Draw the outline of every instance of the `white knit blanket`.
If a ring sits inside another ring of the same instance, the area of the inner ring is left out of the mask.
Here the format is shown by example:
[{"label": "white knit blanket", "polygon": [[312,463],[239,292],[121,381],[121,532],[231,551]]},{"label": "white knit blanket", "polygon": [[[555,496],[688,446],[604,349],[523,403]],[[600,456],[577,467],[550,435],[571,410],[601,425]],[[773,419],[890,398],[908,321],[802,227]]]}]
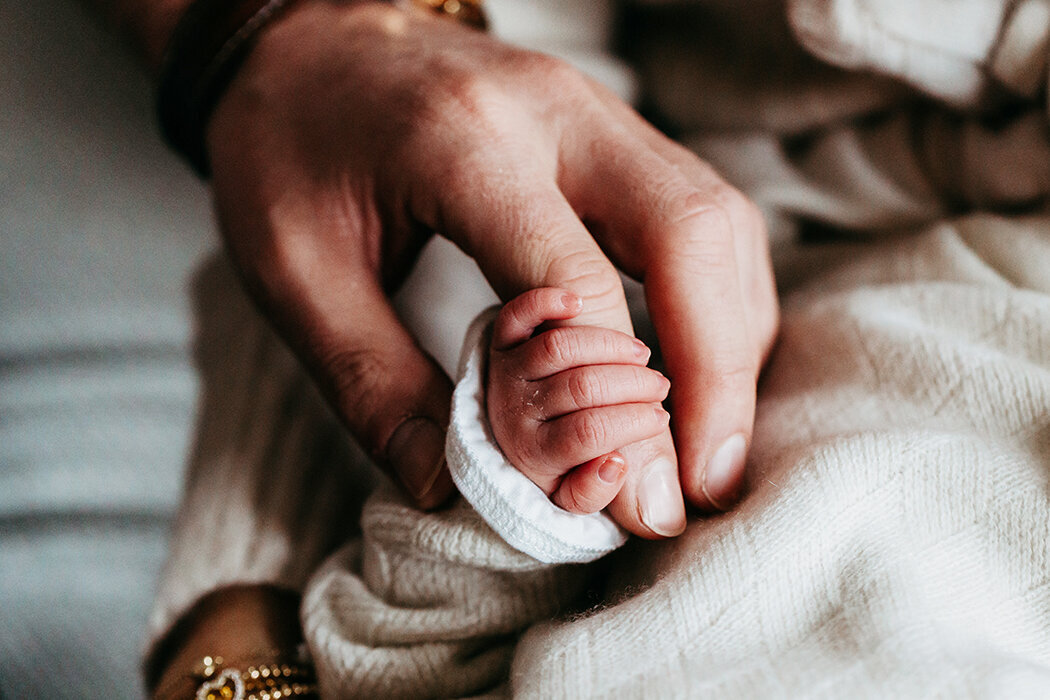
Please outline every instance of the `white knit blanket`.
[{"label": "white knit blanket", "polygon": [[[642,75],[656,106],[687,135],[686,141],[764,207],[772,227],[783,307],[782,335],[762,378],[750,463],[751,493],[734,512],[691,522],[684,536],[662,543],[635,541],[595,564],[550,566],[508,547],[462,500],[445,512],[422,514],[408,507],[392,487],[381,485],[364,506],[362,532],[331,556],[307,584],[302,618],[324,690],[329,697],[438,697],[509,693],[534,698],[634,697],[827,698],[1050,698],[1050,216],[1034,205],[1050,196],[1049,124],[1039,95],[1046,73],[1047,2],[1001,0],[704,0],[653,23],[661,31],[635,37]],[[319,546],[303,507],[273,503],[249,518],[250,497],[234,509],[229,495],[251,490],[229,482],[221,521],[204,519],[218,471],[250,481],[257,462],[229,449],[213,458],[205,448],[197,458],[156,623],[158,629],[207,585],[245,578],[299,584],[295,542]],[[312,432],[244,439],[245,455],[278,441],[266,473],[294,492]],[[248,571],[247,562],[219,572],[213,557],[193,586],[184,583],[208,538],[224,540],[229,562],[234,541],[273,560]],[[210,408],[230,433],[268,413],[266,394],[257,391],[250,410]],[[803,222],[817,223],[822,243],[798,244]],[[979,107],[1001,115],[994,123],[973,117]],[[461,329],[486,299],[459,314]],[[1003,94],[1021,108],[1002,111]],[[246,384],[268,387],[264,372]]]},{"label": "white knit blanket", "polygon": [[[692,143],[764,204],[780,234],[791,234],[799,212],[837,229],[864,233],[865,242],[778,246],[783,302],[783,334],[762,380],[750,467],[752,492],[737,510],[719,517],[693,520],[684,536],[662,544],[635,541],[597,565],[550,567],[507,547],[462,502],[447,513],[424,515],[407,508],[392,489],[380,489],[364,508],[364,538],[345,547],[315,575],[307,591],[303,618],[325,690],[333,697],[420,697],[512,692],[525,697],[1049,697],[1050,678],[1050,216],[945,215],[949,212],[1027,201],[1047,193],[1047,164],[1024,153],[1046,154],[1045,112],[1040,108],[994,132],[975,120],[901,106],[880,121],[821,127],[822,111],[804,113],[811,139],[804,149],[787,149],[774,127],[712,138],[699,118]],[[1005,2],[814,2],[794,2],[780,19],[824,58],[851,67],[877,68],[966,107],[994,80],[986,69],[990,52],[1017,58],[1048,25],[1026,26],[1024,47],[995,46],[1010,26]],[[856,111],[892,103],[906,90],[885,80]],[[668,69],[680,107],[697,84]],[[914,139],[916,124],[932,141]],[[843,73],[835,89],[853,84]],[[923,45],[942,59],[923,58]]]},{"label": "white knit blanket", "polygon": [[[782,338],[763,381],[751,462],[753,491],[739,509],[718,518],[692,521],[683,537],[660,545],[636,541],[597,568],[541,565],[504,544],[462,502],[447,513],[423,515],[405,506],[391,489],[375,494],[364,510],[364,538],[343,550],[312,579],[303,611],[307,632],[331,697],[410,697],[470,695],[508,681],[515,694],[537,698],[620,697],[1046,697],[1050,684],[1050,223],[1045,219],[1011,221],[987,216],[946,223],[899,242],[828,249],[810,263],[823,272],[785,297]],[[581,604],[595,606],[580,615],[555,618]]]}]

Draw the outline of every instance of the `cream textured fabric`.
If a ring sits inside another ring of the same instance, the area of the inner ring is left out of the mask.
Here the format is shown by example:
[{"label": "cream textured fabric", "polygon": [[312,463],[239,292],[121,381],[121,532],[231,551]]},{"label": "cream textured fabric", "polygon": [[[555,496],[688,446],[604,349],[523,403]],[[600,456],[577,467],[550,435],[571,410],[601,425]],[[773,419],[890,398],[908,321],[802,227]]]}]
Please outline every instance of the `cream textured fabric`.
[{"label": "cream textured fabric", "polygon": [[789,18],[798,38],[810,51],[834,64],[850,68],[871,69],[897,76],[935,95],[951,101],[970,104],[976,101],[989,81],[995,81],[1022,94],[1033,96],[1045,80],[1047,39],[1050,34],[1050,4],[1043,0],[923,0],[789,0]]},{"label": "cream textured fabric", "polygon": [[546,619],[564,610],[567,602],[579,597],[587,581],[583,566],[547,566],[505,544],[464,501],[459,501],[448,511],[426,515],[407,506],[393,486],[385,485],[368,501],[362,517],[363,541],[350,543],[328,561],[311,581],[303,606],[307,637],[318,665],[323,694],[328,697],[396,698],[469,696],[504,682],[514,653],[516,634],[537,620]]},{"label": "cream textured fabric", "polygon": [[[502,690],[536,698],[729,696],[734,697],[1044,697],[1050,688],[1050,270],[1050,222],[980,216],[943,224],[899,242],[821,247],[804,267],[823,271],[785,296],[783,335],[764,380],[752,455],[753,493],[738,510],[714,519],[693,521],[682,538],[663,544],[635,542],[608,560],[608,579],[589,567],[542,567],[510,549],[461,504],[448,513],[423,515],[405,507],[391,490],[376,493],[365,510],[363,543],[353,542],[327,564],[309,586],[302,615],[329,697],[437,697],[472,694],[510,683]],[[588,584],[601,586],[603,604],[583,615],[529,626],[582,603],[577,594]],[[515,648],[508,635],[528,629]]]},{"label": "cream textured fabric", "polygon": [[485,399],[485,368],[491,326],[499,307],[493,307],[479,314],[466,334],[453,400],[446,450],[447,463],[458,490],[492,529],[518,550],[544,563],[583,563],[595,560],[623,545],[627,539],[626,533],[605,513],[575,514],[556,506],[544,492],[507,460],[491,432]]}]

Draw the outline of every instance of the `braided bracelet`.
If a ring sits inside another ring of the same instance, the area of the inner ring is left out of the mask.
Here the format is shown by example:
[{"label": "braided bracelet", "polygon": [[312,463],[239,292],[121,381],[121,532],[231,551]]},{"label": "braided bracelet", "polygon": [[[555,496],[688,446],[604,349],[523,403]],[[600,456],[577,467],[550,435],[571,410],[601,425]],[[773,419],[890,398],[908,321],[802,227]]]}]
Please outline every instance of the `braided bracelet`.
[{"label": "braided bracelet", "polygon": [[[197,173],[206,178],[210,173],[205,141],[205,128],[217,103],[251,50],[260,31],[298,0],[194,0],[182,15],[174,30],[162,60],[157,101],[157,111],[162,132],[169,145],[186,158]],[[395,0],[395,4],[427,10],[482,29],[488,25],[479,0]]]}]

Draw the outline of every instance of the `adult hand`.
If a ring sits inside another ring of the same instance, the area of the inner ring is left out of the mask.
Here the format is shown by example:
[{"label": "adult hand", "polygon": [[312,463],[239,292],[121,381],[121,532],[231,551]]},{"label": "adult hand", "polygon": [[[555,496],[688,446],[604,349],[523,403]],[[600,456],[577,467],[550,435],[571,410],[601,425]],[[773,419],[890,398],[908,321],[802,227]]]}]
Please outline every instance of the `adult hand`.
[{"label": "adult hand", "polygon": [[[753,206],[692,154],[663,137],[612,94],[556,59],[507,46],[486,35],[429,15],[408,13],[383,3],[304,0],[266,30],[211,118],[208,137],[217,209],[230,252],[255,296],[314,376],[353,433],[396,474],[421,507],[438,505],[453,489],[442,459],[451,385],[437,364],[423,353],[389,306],[388,293],[403,279],[430,232],[439,231],[471,255],[504,300],[532,287],[566,287],[584,298],[584,312],[569,322],[632,331],[621,285],[613,263],[643,282],[672,385],[672,431],[622,449],[630,474],[609,512],[627,529],[644,537],[675,536],[686,525],[682,494],[701,508],[730,507],[740,492],[753,419],[757,373],[775,333],[777,310],[763,221]],[[597,422],[581,430],[581,439],[599,441],[606,427]],[[573,348],[552,346],[551,353],[572,354]]]}]

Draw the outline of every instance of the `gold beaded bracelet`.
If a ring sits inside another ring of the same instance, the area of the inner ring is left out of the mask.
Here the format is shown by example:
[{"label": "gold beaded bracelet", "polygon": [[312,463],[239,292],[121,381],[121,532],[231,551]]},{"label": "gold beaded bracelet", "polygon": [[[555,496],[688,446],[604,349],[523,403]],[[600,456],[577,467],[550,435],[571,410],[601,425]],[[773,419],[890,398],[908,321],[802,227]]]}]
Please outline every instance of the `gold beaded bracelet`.
[{"label": "gold beaded bracelet", "polygon": [[196,692],[196,700],[280,700],[284,698],[318,698],[318,688],[313,669],[306,664],[290,663],[266,663],[247,666],[243,671],[232,667],[224,667],[224,658],[207,656],[202,661],[202,667],[196,675],[200,683]]},{"label": "gold beaded bracelet", "polygon": [[234,665],[219,656],[205,656],[196,666],[192,672],[175,679],[155,693],[155,698],[185,698],[192,693],[195,700],[280,700],[290,698],[319,698],[319,691],[315,671],[301,651],[295,659],[278,651],[254,656],[265,661],[243,661]]}]

